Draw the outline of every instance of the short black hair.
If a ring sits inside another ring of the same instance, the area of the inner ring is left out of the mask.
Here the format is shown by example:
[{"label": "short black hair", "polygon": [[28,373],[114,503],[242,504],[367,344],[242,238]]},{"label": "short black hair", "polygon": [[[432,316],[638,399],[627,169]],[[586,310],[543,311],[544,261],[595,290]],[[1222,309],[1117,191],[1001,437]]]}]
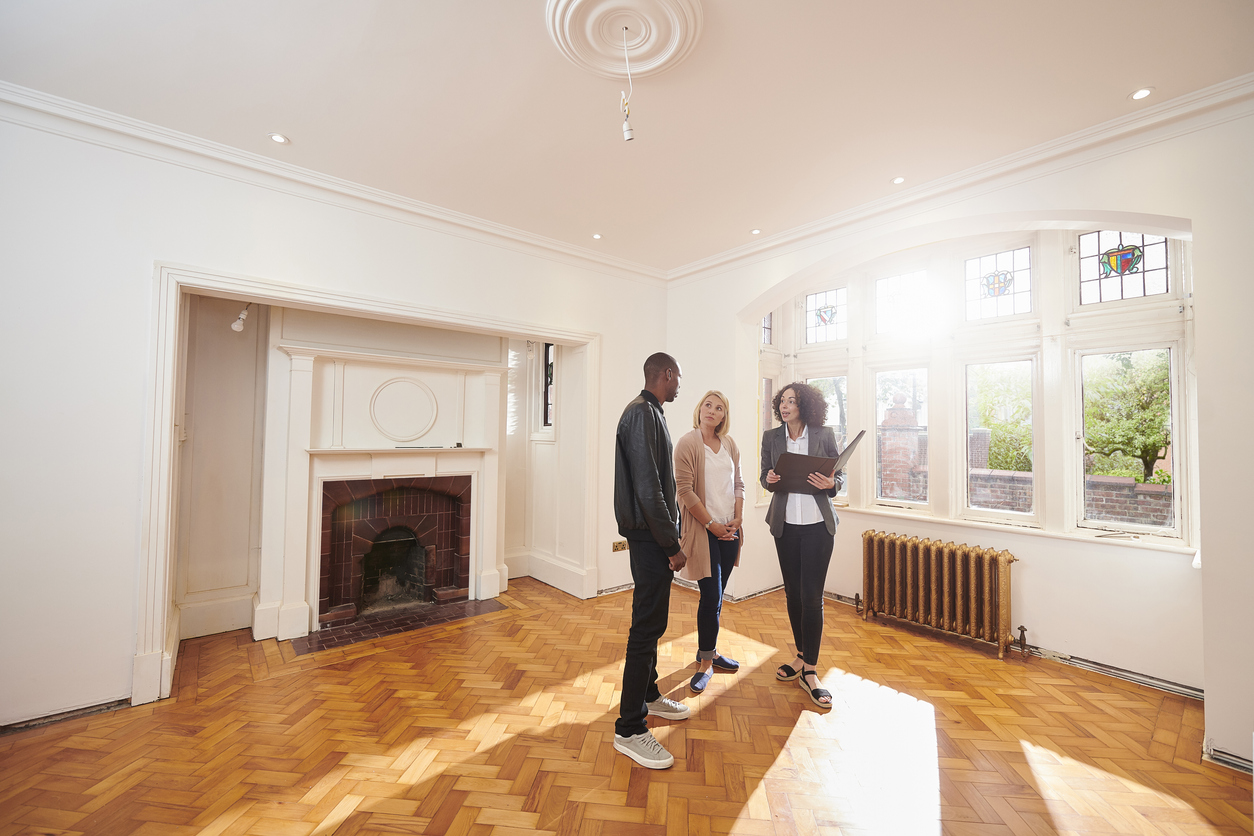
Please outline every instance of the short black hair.
[{"label": "short black hair", "polygon": [[828,409],[828,404],[825,397],[818,390],[806,383],[798,381],[789,384],[781,388],[776,394],[772,402],[773,412],[776,419],[783,423],[780,411],[780,405],[784,391],[792,389],[795,393],[802,422],[806,427],[816,427],[825,425]]},{"label": "short black hair", "polygon": [[646,383],[654,381],[660,378],[669,370],[678,372],[678,363],[670,354],[659,352],[649,356],[644,363],[643,370]]}]

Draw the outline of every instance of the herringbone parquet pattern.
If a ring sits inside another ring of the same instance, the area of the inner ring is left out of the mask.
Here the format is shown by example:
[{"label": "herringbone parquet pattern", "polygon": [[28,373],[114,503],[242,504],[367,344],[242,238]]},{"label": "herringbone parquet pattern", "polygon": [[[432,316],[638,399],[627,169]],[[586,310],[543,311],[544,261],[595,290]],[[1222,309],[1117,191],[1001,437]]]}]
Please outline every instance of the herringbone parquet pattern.
[{"label": "herringbone parquet pattern", "polygon": [[251,642],[246,631],[183,642],[171,700],[0,737],[0,836],[20,834],[483,834],[906,834],[1250,834],[1251,778],[1199,760],[1202,715],[1199,703],[1037,659],[1000,661],[978,650],[873,623],[866,624],[847,607],[829,604],[823,671],[836,706],[829,714],[816,711],[795,683],[776,683],[772,669],[791,656],[782,592],[725,607],[721,648],[745,666],[738,675],[719,675],[701,698],[686,692],[695,644],[695,593],[675,589],[670,630],[659,652],[664,689],[693,706],[689,721],[656,724],[655,733],[678,758],[672,770],[649,772],[611,749],[631,593],[580,602],[532,580],[517,580],[502,599],[508,609],[473,619],[298,657],[283,642]]}]

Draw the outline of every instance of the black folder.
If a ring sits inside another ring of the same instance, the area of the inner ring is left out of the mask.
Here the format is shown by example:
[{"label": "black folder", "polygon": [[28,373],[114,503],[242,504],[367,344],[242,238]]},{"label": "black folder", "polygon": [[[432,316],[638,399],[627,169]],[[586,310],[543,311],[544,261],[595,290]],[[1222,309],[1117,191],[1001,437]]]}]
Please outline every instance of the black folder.
[{"label": "black folder", "polygon": [[865,430],[861,430],[847,445],[838,457],[834,458],[810,456],[786,452],[781,454],[773,469],[781,477],[774,487],[775,491],[813,494],[821,492],[807,481],[810,474],[816,472],[830,476],[838,471],[843,470],[857,445],[865,434]]}]

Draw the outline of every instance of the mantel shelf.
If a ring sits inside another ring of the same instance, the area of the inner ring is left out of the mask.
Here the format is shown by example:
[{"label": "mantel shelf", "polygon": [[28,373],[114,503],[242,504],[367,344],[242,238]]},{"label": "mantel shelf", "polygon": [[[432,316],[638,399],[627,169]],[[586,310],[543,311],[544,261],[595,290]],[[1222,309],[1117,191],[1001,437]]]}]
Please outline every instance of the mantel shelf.
[{"label": "mantel shelf", "polygon": [[494,448],[478,447],[398,447],[396,448],[306,448],[307,453],[317,455],[350,455],[415,454],[444,454],[479,453],[492,452]]}]

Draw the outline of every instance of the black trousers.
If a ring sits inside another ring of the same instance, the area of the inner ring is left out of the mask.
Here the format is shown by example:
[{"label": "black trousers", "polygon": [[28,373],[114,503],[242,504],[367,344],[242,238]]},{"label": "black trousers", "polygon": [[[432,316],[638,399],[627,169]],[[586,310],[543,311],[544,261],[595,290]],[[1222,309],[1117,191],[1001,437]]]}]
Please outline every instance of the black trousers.
[{"label": "black trousers", "polygon": [[634,584],[631,624],[628,635],[619,718],[614,725],[616,734],[623,737],[634,736],[647,730],[647,703],[657,700],[661,695],[657,683],[657,644],[667,629],[671,585],[674,575],[667,557],[654,541],[628,539],[630,562]]},{"label": "black trousers", "polygon": [[724,592],[730,575],[735,566],[741,543],[739,537],[734,540],[720,540],[711,533],[707,533],[710,556],[710,576],[699,580],[700,598],[696,616],[698,632],[698,649],[702,652],[711,652],[716,649]]},{"label": "black trousers", "polygon": [[774,539],[786,594],[787,609],[797,651],[805,663],[812,666],[817,664],[823,629],[823,589],[834,546],[834,535],[829,533],[824,522],[809,525],[784,524],[783,536]]}]

